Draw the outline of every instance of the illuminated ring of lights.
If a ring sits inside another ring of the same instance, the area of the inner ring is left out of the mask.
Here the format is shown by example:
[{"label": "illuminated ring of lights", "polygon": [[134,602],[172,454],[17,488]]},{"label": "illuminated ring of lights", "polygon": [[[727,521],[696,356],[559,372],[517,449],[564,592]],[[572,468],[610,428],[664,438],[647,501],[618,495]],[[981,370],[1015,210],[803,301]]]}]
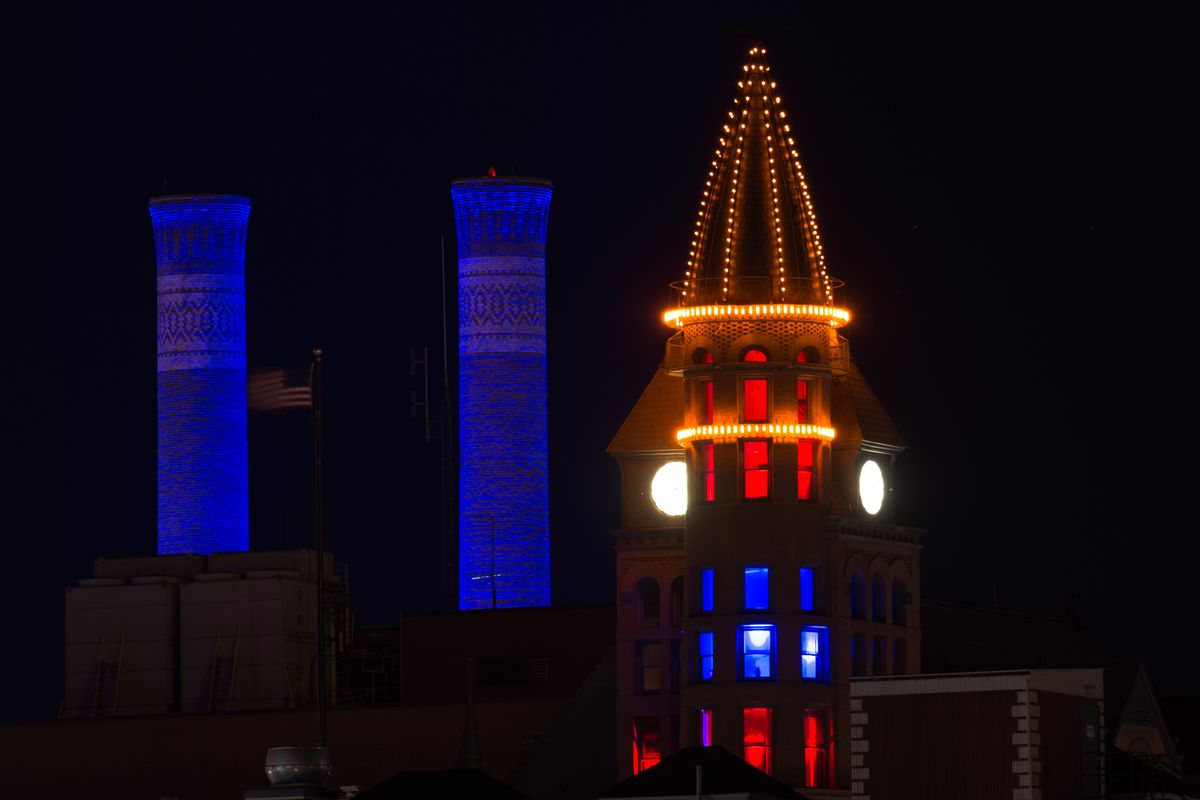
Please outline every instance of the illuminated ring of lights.
[{"label": "illuminated ring of lights", "polygon": [[808,424],[790,424],[749,423],[732,425],[709,425],[682,429],[676,432],[676,440],[681,444],[694,440],[704,440],[718,442],[734,441],[742,438],[769,437],[778,441],[789,441],[805,439],[816,439],[826,441],[833,441],[836,435],[835,428]]},{"label": "illuminated ring of lights", "polygon": [[665,324],[680,327],[689,322],[701,322],[734,318],[756,320],[772,320],[779,319],[808,321],[826,323],[835,328],[843,326],[850,321],[850,314],[847,310],[831,306],[800,304],[775,304],[735,305],[721,304],[673,309],[664,313],[663,320]]}]

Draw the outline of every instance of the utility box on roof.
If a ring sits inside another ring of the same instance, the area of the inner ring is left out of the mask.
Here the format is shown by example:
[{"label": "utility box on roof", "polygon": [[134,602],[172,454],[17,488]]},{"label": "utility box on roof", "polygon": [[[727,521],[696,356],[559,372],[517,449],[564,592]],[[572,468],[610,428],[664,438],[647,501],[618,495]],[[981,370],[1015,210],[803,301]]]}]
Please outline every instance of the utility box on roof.
[{"label": "utility box on roof", "polygon": [[168,577],[137,577],[128,582],[123,577],[90,578],[65,591],[65,674],[62,715],[68,718],[123,715],[163,714],[178,710],[178,690],[176,664],[180,579]]},{"label": "utility box on roof", "polygon": [[270,709],[305,705],[311,702],[316,664],[315,582],[302,579],[296,572],[267,570],[247,573],[209,573],[183,586],[180,593],[181,620],[183,633],[181,644],[182,711]]},{"label": "utility box on roof", "polygon": [[965,797],[1000,800],[1038,800],[1042,798],[1100,798],[1103,781],[1103,678],[1101,669],[1067,669],[861,678],[851,680],[851,796],[868,800],[935,800]]}]

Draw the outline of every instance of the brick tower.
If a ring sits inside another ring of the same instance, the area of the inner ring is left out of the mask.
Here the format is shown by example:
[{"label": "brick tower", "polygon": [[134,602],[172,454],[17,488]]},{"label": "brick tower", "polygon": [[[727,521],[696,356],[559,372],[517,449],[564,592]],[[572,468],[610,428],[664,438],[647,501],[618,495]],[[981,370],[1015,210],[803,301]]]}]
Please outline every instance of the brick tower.
[{"label": "brick tower", "polygon": [[548,180],[486,177],[456,181],[452,185],[458,244],[459,340],[459,605],[460,609],[550,605],[545,305],[545,245],[552,188]]},{"label": "brick tower", "polygon": [[[840,283],[829,276],[810,193],[791,129],[762,48],[753,47],[705,180],[682,281],[673,285],[678,302],[663,317],[677,332],[668,343],[663,366],[625,425],[646,417],[645,400],[657,384],[678,410],[673,438],[686,462],[687,506],[682,535],[682,644],[679,658],[678,745],[719,744],[795,787],[850,789],[855,758],[849,691],[850,675],[901,673],[918,669],[918,531],[888,523],[891,467],[904,442],[855,365],[840,331],[851,315],[837,303]],[[644,751],[655,745],[663,755],[676,746],[659,721],[634,717],[620,734],[624,753],[636,753],[621,774],[650,765]],[[618,562],[631,559],[629,530],[618,531]],[[629,494],[629,454],[621,454],[624,493]],[[633,661],[625,666],[636,675],[645,667]]]},{"label": "brick tower", "polygon": [[229,195],[159,196],[150,201],[157,259],[158,337],[158,551],[159,555],[249,550],[244,266],[246,234],[250,205],[248,198]]}]

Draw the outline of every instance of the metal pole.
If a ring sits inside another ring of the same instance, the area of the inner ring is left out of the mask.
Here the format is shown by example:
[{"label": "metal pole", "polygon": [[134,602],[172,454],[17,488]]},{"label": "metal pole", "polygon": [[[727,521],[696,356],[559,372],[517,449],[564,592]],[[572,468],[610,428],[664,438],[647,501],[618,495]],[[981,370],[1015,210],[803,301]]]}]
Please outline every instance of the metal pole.
[{"label": "metal pole", "polygon": [[317,582],[316,595],[317,617],[316,625],[317,647],[317,672],[318,746],[326,747],[326,674],[324,594],[324,553],[322,435],[322,384],[321,380],[322,350],[317,346],[313,351],[312,389],[314,430],[315,507],[316,545],[316,578]]},{"label": "metal pole", "polygon": [[496,575],[495,568],[495,530],[494,517],[489,517],[491,533],[491,561],[490,576],[492,609],[496,609],[497,605],[497,601],[495,579]]}]

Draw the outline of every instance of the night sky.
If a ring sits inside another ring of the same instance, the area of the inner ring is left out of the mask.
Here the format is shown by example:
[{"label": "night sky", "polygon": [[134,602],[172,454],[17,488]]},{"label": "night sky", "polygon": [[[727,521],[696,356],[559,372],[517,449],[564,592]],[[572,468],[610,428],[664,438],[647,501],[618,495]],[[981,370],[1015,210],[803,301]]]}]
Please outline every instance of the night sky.
[{"label": "night sky", "polygon": [[[806,168],[832,273],[847,282],[852,354],[911,445],[898,464],[895,520],[927,529],[921,558],[924,596],[990,605],[1057,615],[1074,601],[1085,623],[1124,653],[1145,656],[1151,677],[1167,694],[1199,692],[1193,664],[1180,657],[1180,621],[1200,612],[1196,591],[1194,339],[1181,275],[1195,266],[1194,251],[1169,241],[1184,220],[1180,107],[1192,102],[1168,19],[1114,17],[1091,6],[1032,12],[993,5],[946,13],[909,8],[828,10],[804,3],[739,4],[735,15],[690,6],[576,6],[350,10],[334,3],[317,11],[209,4],[159,4],[147,15],[100,6],[31,22],[8,126],[22,135],[6,156],[30,188],[9,220],[6,307],[5,632],[6,720],[54,715],[61,692],[63,588],[90,574],[93,558],[155,552],[155,267],[147,200],[156,193],[243,193],[253,200],[247,258],[248,360],[252,366],[302,366],[317,343],[326,351],[328,542],[349,571],[361,623],[439,607],[440,448],[409,415],[410,349],[429,346],[435,405],[441,381],[441,239],[445,236],[454,350],[454,233],[449,181],[487,172],[548,177],[555,185],[547,252],[553,589],[556,604],[612,602],[615,570],[609,531],[618,524],[618,469],[603,451],[655,369],[670,331],[659,323],[670,281],[679,280],[706,167],[751,42],[764,44]],[[311,542],[309,427],[305,415],[251,418],[251,535],[254,548],[299,547]]]}]

